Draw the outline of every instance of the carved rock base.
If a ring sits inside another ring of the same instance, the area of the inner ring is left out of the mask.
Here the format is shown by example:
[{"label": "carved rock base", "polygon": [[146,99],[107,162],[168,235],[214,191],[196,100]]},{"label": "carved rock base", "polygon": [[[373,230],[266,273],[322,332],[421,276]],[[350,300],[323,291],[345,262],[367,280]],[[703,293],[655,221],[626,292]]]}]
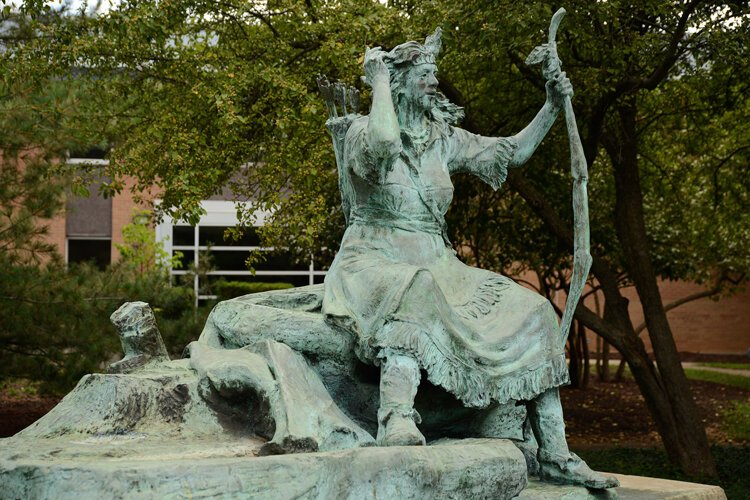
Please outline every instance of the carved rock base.
[{"label": "carved rock base", "polygon": [[613,491],[594,491],[579,487],[544,484],[534,479],[527,480],[524,460],[517,448],[507,440],[478,439],[442,442],[426,447],[363,448],[343,451],[258,457],[263,441],[255,438],[172,440],[159,440],[143,435],[130,435],[40,439],[19,436],[0,440],[0,498],[68,499],[107,498],[227,498],[322,499],[337,498],[370,499],[451,498],[518,498],[523,500],[638,499],[722,500],[726,498],[721,487],[643,477],[617,475],[622,485]]},{"label": "carved rock base", "polygon": [[263,441],[250,439],[226,441],[160,441],[135,435],[125,435],[73,440],[69,438],[49,439],[12,438],[0,440],[0,481],[2,498],[69,499],[96,498],[301,498],[320,499],[343,498],[361,499],[374,498],[392,499],[413,498],[514,498],[527,484],[525,460],[519,450],[508,440],[468,440],[423,447],[364,448],[333,452],[257,457]]}]

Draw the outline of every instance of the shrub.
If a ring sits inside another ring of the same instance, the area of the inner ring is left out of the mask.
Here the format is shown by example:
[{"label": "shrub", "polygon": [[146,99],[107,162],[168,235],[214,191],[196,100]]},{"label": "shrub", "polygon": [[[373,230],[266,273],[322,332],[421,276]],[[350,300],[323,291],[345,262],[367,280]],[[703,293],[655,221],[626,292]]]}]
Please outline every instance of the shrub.
[{"label": "shrub", "polygon": [[281,282],[251,282],[229,281],[218,281],[215,286],[215,290],[219,300],[226,300],[248,294],[275,290],[279,290],[293,288],[292,284]]},{"label": "shrub", "polygon": [[736,401],[733,406],[724,412],[724,420],[722,426],[731,439],[739,441],[750,441],[750,403]]},{"label": "shrub", "polygon": [[41,382],[40,389],[45,392],[63,392],[69,390],[84,374],[102,370],[108,363],[122,356],[119,338],[108,317],[124,302],[138,300],[148,302],[154,311],[167,348],[174,355],[179,355],[188,342],[197,339],[209,310],[195,310],[192,289],[171,286],[163,273],[156,271],[134,274],[125,266],[116,265],[105,271],[100,271],[89,265],[64,266],[54,262],[45,266],[21,265],[4,262],[0,254],[0,262],[4,275],[0,283],[0,378],[22,378]]}]

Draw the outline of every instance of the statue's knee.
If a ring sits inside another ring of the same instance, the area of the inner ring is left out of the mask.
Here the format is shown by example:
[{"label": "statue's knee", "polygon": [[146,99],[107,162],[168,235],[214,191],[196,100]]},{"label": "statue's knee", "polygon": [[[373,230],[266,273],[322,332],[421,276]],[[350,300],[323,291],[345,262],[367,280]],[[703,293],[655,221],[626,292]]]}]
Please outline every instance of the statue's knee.
[{"label": "statue's knee", "polygon": [[420,269],[415,275],[412,283],[412,287],[421,290],[426,290],[438,288],[437,282],[432,273],[432,272],[426,269]]},{"label": "statue's knee", "polygon": [[419,366],[416,358],[411,355],[387,348],[383,350],[381,366],[381,380],[392,381],[396,383],[419,382],[420,376]]}]

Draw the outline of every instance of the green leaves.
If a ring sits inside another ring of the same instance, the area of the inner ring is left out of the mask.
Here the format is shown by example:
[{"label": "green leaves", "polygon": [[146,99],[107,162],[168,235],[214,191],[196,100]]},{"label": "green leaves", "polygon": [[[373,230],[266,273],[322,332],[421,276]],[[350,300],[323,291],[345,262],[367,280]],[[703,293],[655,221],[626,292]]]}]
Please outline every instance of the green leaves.
[{"label": "green leaves", "polygon": [[[313,79],[318,72],[360,87],[361,55],[366,44],[390,47],[407,39],[420,39],[440,25],[445,33],[440,77],[467,112],[466,128],[488,135],[513,135],[528,123],[544,101],[543,77],[522,60],[542,61],[550,47],[535,44],[545,40],[553,4],[485,1],[382,4],[363,0],[315,3],[291,2],[269,5],[231,1],[176,0],[165,2],[127,1],[96,17],[72,16],[33,25],[44,37],[14,47],[15,60],[2,62],[10,72],[27,74],[29,81],[76,83],[75,107],[66,106],[64,97],[55,107],[67,133],[84,139],[98,133],[114,144],[109,168],[115,192],[123,176],[136,176],[138,189],[159,188],[163,211],[194,221],[200,214],[199,203],[229,182],[237,198],[252,201],[252,207],[273,208],[265,244],[297,248],[302,258],[322,246],[334,246],[342,228],[333,155],[325,129],[323,107]],[[572,2],[558,36],[558,50],[576,90],[574,103],[590,163],[593,244],[621,267],[620,242],[612,223],[616,199],[611,160],[600,153],[603,136],[617,140],[615,104],[622,95],[638,94],[640,132],[638,145],[643,172],[646,220],[659,273],[666,277],[709,279],[704,269],[741,269],[747,177],[744,169],[748,126],[740,117],[747,107],[746,43],[747,12],[706,5],[688,13],[683,37],[676,38],[677,50],[666,73],[658,73],[674,43],[672,37],[685,13],[681,3]],[[522,201],[459,180],[452,225],[466,239],[470,227],[485,234],[475,238],[503,257],[490,265],[567,266],[569,256]],[[558,126],[523,172],[566,217],[570,214],[565,131]],[[38,130],[45,122],[36,116],[26,122]],[[494,219],[474,212],[474,205],[484,207]],[[732,100],[743,103],[733,112],[725,105]],[[32,136],[16,133],[19,145]],[[730,30],[721,24],[734,15]],[[692,127],[679,122],[690,116]],[[50,123],[45,130],[64,130]]]}]

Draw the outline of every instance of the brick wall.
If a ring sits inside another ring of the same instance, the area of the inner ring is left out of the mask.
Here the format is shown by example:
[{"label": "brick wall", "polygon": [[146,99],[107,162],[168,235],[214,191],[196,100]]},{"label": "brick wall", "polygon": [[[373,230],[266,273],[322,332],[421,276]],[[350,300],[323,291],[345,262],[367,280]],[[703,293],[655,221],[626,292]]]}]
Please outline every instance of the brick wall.
[{"label": "brick wall", "polygon": [[[668,312],[668,316],[677,347],[680,352],[711,354],[745,354],[750,348],[750,285],[745,290],[735,295],[715,299],[703,298],[677,307]],[[676,281],[665,281],[660,283],[663,303],[667,305],[674,301],[703,290],[699,285]],[[629,310],[633,323],[637,326],[643,323],[643,310],[633,287],[622,292],[630,300]],[[590,351],[595,352],[595,333],[588,332]],[[564,308],[565,294],[558,294],[555,301],[558,307]],[[596,303],[590,295],[584,304],[592,310],[596,310]],[[647,349],[651,350],[648,332],[644,330],[641,334]],[[533,274],[527,274],[521,278],[531,283],[537,283]],[[600,299],[599,310],[603,310],[604,300]]]},{"label": "brick wall", "polygon": [[[668,312],[668,317],[679,351],[684,352],[719,354],[731,353],[736,354],[746,353],[750,347],[750,286],[739,294],[714,300],[707,298],[697,300],[678,307]],[[660,287],[665,305],[676,300],[703,290],[699,285],[683,282],[661,282]],[[636,325],[643,322],[643,313],[639,302],[635,299],[630,302],[630,313]],[[647,332],[643,332],[642,337],[650,351]],[[635,296],[634,290],[629,292],[630,299]]]},{"label": "brick wall", "polygon": [[[152,200],[156,197],[149,193],[143,196],[144,200],[140,205],[135,202],[135,195],[130,191],[136,182],[132,179],[125,179],[125,187],[121,193],[113,197],[112,202],[112,242],[111,257],[113,263],[120,257],[115,244],[123,244],[122,228],[132,222],[133,211],[137,208],[144,209],[152,209]],[[40,224],[48,226],[48,233],[43,240],[56,246],[59,255],[64,258],[66,251],[66,214],[64,209],[50,220],[40,220]]]},{"label": "brick wall", "polygon": [[50,220],[42,221],[42,224],[46,225],[48,229],[48,233],[44,238],[45,242],[55,245],[60,256],[65,260],[66,246],[66,218],[64,210],[62,210]]},{"label": "brick wall", "polygon": [[131,223],[134,210],[139,209],[153,209],[151,201],[155,198],[150,192],[142,195],[144,199],[141,204],[137,204],[135,200],[135,196],[130,189],[135,185],[135,180],[131,178],[124,178],[125,186],[121,193],[113,197],[112,202],[112,262],[118,261],[120,255],[115,244],[124,244],[122,230],[124,226]]}]

